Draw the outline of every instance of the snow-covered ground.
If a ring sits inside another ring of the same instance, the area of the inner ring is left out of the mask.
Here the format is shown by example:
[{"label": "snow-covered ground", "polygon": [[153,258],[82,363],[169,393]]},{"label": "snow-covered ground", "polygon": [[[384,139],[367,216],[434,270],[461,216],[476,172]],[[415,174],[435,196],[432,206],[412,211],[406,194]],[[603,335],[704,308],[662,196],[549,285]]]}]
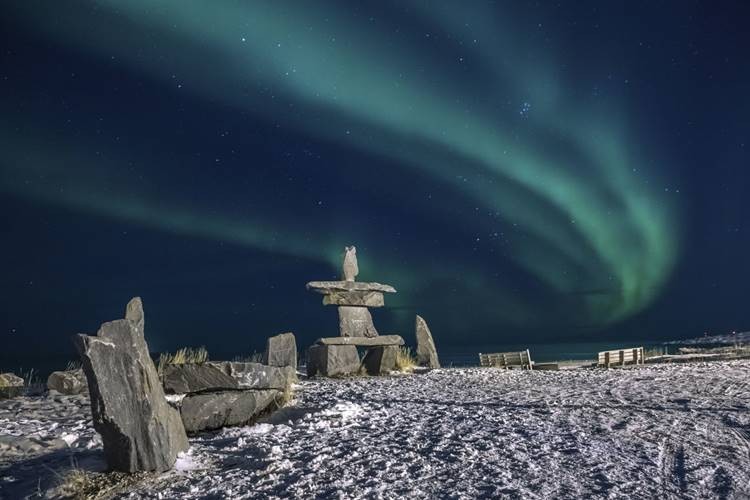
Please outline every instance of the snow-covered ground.
[{"label": "snow-covered ground", "polygon": [[[146,479],[119,496],[123,498],[270,498],[278,497],[329,498],[373,497],[448,498],[499,497],[526,498],[747,498],[750,494],[750,360],[676,365],[652,365],[613,370],[593,369],[552,372],[504,371],[490,368],[444,369],[420,375],[305,381],[300,384],[294,404],[261,423],[193,437],[190,452],[180,457],[174,471]],[[76,434],[71,454],[84,455],[101,448],[92,431],[79,428],[83,410],[58,421],[49,413],[26,418],[26,424],[8,412],[8,401],[0,403],[0,433],[39,433],[53,439]],[[0,458],[0,476],[31,477],[20,469],[27,462],[42,463],[40,458],[9,461]],[[0,487],[15,492],[12,481],[2,479]],[[25,398],[21,406],[35,402]]]}]

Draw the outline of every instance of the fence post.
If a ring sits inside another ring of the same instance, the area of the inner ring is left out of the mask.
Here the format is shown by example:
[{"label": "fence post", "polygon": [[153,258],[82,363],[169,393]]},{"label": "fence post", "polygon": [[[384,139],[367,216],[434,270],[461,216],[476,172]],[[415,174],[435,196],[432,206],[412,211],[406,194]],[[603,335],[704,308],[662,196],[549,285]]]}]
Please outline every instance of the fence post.
[{"label": "fence post", "polygon": [[610,353],[611,352],[607,351],[604,356],[604,363],[607,369],[608,368],[609,370],[610,366]]}]

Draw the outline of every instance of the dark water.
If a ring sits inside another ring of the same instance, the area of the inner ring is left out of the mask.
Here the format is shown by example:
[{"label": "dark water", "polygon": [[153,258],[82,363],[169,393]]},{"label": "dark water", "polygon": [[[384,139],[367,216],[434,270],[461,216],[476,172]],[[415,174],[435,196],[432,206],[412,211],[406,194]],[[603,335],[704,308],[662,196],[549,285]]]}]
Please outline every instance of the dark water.
[{"label": "dark water", "polygon": [[[478,354],[482,352],[486,353],[518,351],[529,349],[532,360],[539,362],[574,360],[595,360],[599,351],[642,346],[648,349],[663,346],[661,342],[648,341],[636,342],[631,341],[625,342],[609,342],[525,344],[498,344],[463,346],[437,346],[441,364],[446,367],[475,366],[479,364]],[[10,371],[26,378],[30,372],[36,378],[43,380],[53,371],[65,369],[68,362],[74,358],[73,354],[63,354],[59,356],[41,357],[30,356],[9,358],[0,356],[0,372]],[[217,360],[223,359],[230,360],[241,353],[212,353],[211,358]]]}]

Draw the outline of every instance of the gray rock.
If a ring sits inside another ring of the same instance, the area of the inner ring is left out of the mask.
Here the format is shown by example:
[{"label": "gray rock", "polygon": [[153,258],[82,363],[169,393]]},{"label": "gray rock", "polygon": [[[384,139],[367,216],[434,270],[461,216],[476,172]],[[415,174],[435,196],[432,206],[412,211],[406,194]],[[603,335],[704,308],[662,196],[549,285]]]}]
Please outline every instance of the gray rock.
[{"label": "gray rock", "polygon": [[296,341],[293,333],[284,333],[268,338],[266,348],[263,357],[263,363],[267,365],[282,367],[286,366],[297,367],[297,350]]},{"label": "gray rock", "polygon": [[236,381],[239,388],[266,389],[273,389],[284,390],[291,384],[296,381],[296,367],[287,366],[283,367],[268,366],[260,363],[246,362],[209,362],[209,364],[216,366]]},{"label": "gray rock", "polygon": [[421,316],[417,315],[415,328],[416,332],[417,352],[416,351],[417,363],[421,366],[427,366],[431,368],[440,368],[440,365],[435,345],[430,331],[425,321]]},{"label": "gray rock", "polygon": [[79,335],[74,338],[74,342],[81,357],[89,388],[94,428],[101,434],[107,463],[111,469],[127,472],[146,471],[166,471],[173,467],[178,453],[188,448],[187,436],[178,411],[168,404],[144,337],[143,312],[140,299],[133,299],[127,306],[127,318],[102,324],[96,336]]},{"label": "gray rock", "polygon": [[211,363],[207,363],[197,364],[191,363],[187,364],[168,365],[163,369],[162,378],[162,382],[165,392],[179,394],[200,392],[210,390],[229,390],[238,388],[238,382],[232,377],[220,368]]},{"label": "gray rock", "polygon": [[369,375],[379,375],[386,374],[395,369],[396,363],[396,358],[399,348],[396,346],[384,346],[369,348],[363,360],[366,370]]},{"label": "gray rock", "polygon": [[404,339],[398,335],[384,335],[370,338],[366,337],[329,337],[317,339],[315,343],[322,345],[336,345],[369,346],[385,346],[392,345],[399,346],[404,344]]},{"label": "gray rock", "polygon": [[306,288],[322,294],[326,294],[337,291],[345,292],[350,291],[373,291],[389,293],[396,293],[396,289],[390,285],[373,282],[339,281],[314,281],[307,283]]},{"label": "gray rock", "polygon": [[277,390],[240,390],[186,395],[181,403],[180,412],[185,430],[192,433],[201,431],[218,429],[225,426],[244,425],[251,422],[263,412],[274,410],[281,404],[282,392]]},{"label": "gray rock", "polygon": [[323,296],[323,305],[337,305],[350,306],[373,307],[380,307],[384,306],[384,296],[382,292],[353,291],[349,292],[334,291]]},{"label": "gray rock", "polygon": [[369,310],[365,307],[338,306],[340,335],[343,337],[376,337],[378,333],[374,326]]},{"label": "gray rock", "polygon": [[22,394],[24,389],[24,379],[12,373],[9,372],[0,374],[0,398],[11,398],[16,397]]},{"label": "gray rock", "polygon": [[308,349],[307,366],[307,372],[308,376],[341,376],[354,374],[358,372],[360,368],[360,361],[356,346],[352,345],[313,345]]},{"label": "gray rock", "polygon": [[345,281],[354,282],[359,272],[356,254],[356,246],[346,246],[345,249],[345,253],[343,261],[342,269],[343,273],[343,277]]},{"label": "gray rock", "polygon": [[82,369],[76,369],[78,370],[60,371],[53,372],[48,378],[47,383],[47,388],[58,392],[65,395],[76,395],[88,392],[88,386],[87,381]]}]

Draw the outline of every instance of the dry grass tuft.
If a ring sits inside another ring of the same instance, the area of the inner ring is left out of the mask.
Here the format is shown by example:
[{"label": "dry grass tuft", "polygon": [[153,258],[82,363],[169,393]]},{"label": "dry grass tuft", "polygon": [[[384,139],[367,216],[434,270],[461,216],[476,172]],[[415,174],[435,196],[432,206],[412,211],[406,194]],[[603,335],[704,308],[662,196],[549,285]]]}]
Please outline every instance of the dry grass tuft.
[{"label": "dry grass tuft", "polygon": [[208,361],[208,353],[205,347],[193,348],[184,347],[178,350],[173,354],[167,353],[160,354],[158,365],[158,369],[159,373],[162,373],[164,368],[169,365],[190,364],[202,364]]},{"label": "dry grass tuft", "polygon": [[256,351],[254,351],[251,355],[247,356],[235,356],[233,359],[234,362],[243,362],[262,363],[263,358],[263,354]]},{"label": "dry grass tuft", "polygon": [[397,353],[396,358],[396,362],[395,366],[396,370],[403,372],[409,372],[413,371],[417,364],[416,358],[409,347],[405,346],[400,346]]}]

